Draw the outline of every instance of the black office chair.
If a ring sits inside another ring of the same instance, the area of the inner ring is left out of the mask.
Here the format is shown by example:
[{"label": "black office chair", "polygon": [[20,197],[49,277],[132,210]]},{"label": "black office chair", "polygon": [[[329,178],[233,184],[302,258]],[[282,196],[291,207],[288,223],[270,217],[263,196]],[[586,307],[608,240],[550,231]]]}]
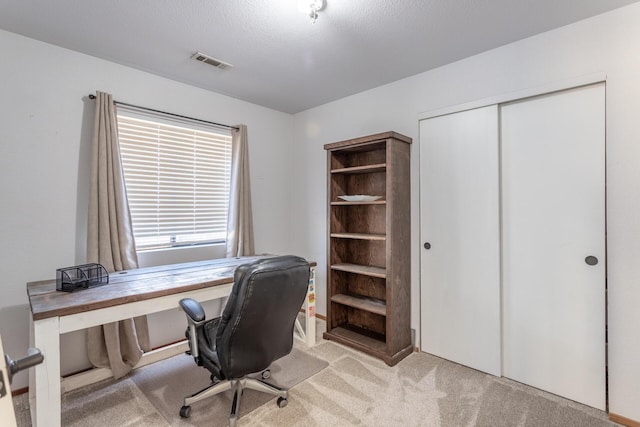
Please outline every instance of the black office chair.
[{"label": "black office chair", "polygon": [[[234,277],[234,285],[221,317],[206,321],[204,310],[197,301],[188,298],[180,300],[180,305],[187,315],[188,325],[187,334],[191,353],[197,365],[205,367],[211,374],[212,385],[184,399],[184,405],[180,410],[180,416],[187,419],[191,414],[191,404],[230,389],[234,392],[230,418],[230,427],[235,426],[243,389],[247,388],[272,394],[278,396],[277,405],[282,408],[287,405],[288,391],[263,381],[270,376],[268,368],[276,360],[290,353],[293,345],[293,332],[295,320],[306,296],[310,272],[309,263],[302,258],[294,256],[282,256],[263,259],[237,268]],[[262,374],[260,378],[247,377],[250,374]]]}]

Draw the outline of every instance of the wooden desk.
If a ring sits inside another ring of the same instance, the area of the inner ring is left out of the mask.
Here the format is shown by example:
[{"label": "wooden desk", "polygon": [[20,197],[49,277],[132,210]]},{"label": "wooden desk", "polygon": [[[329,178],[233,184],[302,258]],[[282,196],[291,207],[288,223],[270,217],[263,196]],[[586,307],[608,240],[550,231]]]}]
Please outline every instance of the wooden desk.
[{"label": "wooden desk", "polygon": [[[55,291],[55,280],[27,283],[27,290],[32,315],[31,344],[43,353],[45,361],[30,371],[29,388],[32,421],[34,426],[56,427],[61,425],[61,394],[94,382],[111,377],[111,370],[103,368],[98,368],[60,380],[60,334],[66,333],[129,318],[176,308],[180,299],[188,297],[201,302],[226,297],[232,289],[234,271],[240,265],[266,257],[264,256],[249,257],[229,258],[138,269],[111,273],[108,285],[70,293]],[[315,263],[312,263],[310,283],[305,305],[306,327],[304,332],[298,323],[296,328],[308,345],[315,345]],[[188,342],[184,341],[160,349],[145,353],[136,368],[184,352],[188,347]]]}]

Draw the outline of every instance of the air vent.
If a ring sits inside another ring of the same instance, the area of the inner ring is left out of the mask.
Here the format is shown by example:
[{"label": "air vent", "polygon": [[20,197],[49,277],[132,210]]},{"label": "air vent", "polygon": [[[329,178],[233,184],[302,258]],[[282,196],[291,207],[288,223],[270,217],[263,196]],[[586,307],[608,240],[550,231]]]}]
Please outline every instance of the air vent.
[{"label": "air vent", "polygon": [[232,65],[223,61],[217,59],[207,55],[200,52],[196,52],[190,57],[193,59],[213,66],[220,69],[226,69],[232,67]]}]

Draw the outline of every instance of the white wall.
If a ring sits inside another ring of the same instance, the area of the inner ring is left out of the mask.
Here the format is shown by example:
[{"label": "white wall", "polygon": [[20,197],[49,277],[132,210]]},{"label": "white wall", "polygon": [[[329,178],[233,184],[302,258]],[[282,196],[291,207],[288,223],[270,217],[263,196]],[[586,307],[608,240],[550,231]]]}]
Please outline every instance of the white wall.
[{"label": "white wall", "polygon": [[[292,214],[290,208],[289,179],[293,163],[290,151],[293,116],[163,78],[6,32],[0,30],[0,51],[3,57],[0,69],[0,237],[0,331],[6,352],[15,358],[26,355],[28,344],[28,310],[25,284],[30,281],[54,278],[56,268],[76,265],[85,261],[86,213],[88,195],[89,161],[94,105],[86,96],[99,90],[111,93],[116,100],[228,124],[244,123],[248,126],[256,243],[257,252],[290,253]],[[69,372],[86,366],[84,334],[63,335],[62,372]],[[181,339],[186,322],[182,317],[177,321],[151,322],[152,341],[156,344]],[[215,256],[215,248],[207,248],[203,254],[173,253],[170,258],[175,262]],[[13,390],[27,386],[27,374],[21,373],[14,378]],[[175,324],[172,331],[164,332],[164,324]],[[145,258],[143,264],[155,262]],[[213,79],[217,70],[211,70]]]},{"label": "white wall", "polygon": [[[326,155],[322,146],[327,143],[389,130],[397,131],[413,138],[412,155],[412,328],[419,329],[419,230],[418,163],[419,151],[418,118],[425,112],[550,84],[594,73],[607,73],[607,186],[609,317],[609,393],[610,412],[640,421],[640,308],[640,219],[640,49],[640,4],[636,4],[462,60],[458,62],[337,101],[295,115],[295,155],[299,159],[294,192],[308,195],[295,208],[295,224],[299,238],[294,243],[299,253],[318,262],[318,311],[323,314],[326,306],[325,275],[322,266],[326,265]],[[417,55],[421,54],[419,46],[408,46]]]}]

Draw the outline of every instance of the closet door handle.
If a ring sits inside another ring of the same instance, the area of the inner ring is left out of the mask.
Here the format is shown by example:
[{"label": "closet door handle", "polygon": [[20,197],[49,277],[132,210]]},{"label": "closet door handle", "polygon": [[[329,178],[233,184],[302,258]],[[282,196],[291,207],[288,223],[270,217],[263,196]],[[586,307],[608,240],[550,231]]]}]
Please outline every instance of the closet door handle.
[{"label": "closet door handle", "polygon": [[599,262],[597,257],[593,256],[587,256],[585,259],[586,264],[593,266],[597,264]]},{"label": "closet door handle", "polygon": [[425,250],[429,250],[431,248],[431,244],[429,242],[425,242],[423,246]]}]

